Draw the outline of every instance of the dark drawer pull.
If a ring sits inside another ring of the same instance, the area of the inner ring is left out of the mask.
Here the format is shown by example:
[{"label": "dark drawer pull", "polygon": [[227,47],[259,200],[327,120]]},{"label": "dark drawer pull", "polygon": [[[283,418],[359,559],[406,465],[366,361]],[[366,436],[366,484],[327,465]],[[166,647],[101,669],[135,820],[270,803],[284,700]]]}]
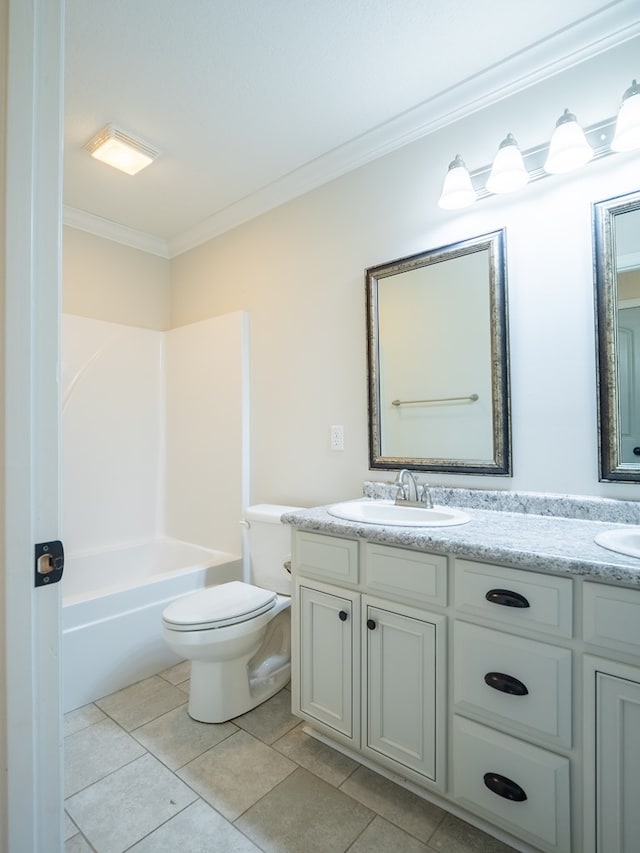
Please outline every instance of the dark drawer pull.
[{"label": "dark drawer pull", "polygon": [[523,696],[528,695],[528,689],[520,680],[507,674],[496,672],[487,672],[484,677],[485,683],[490,687],[501,692],[511,695],[518,696]]},{"label": "dark drawer pull", "polygon": [[373,631],[376,627],[376,623],[372,618],[368,619],[366,624],[368,629]]},{"label": "dark drawer pull", "polygon": [[502,589],[492,589],[487,592],[485,596],[486,600],[492,603],[504,606],[520,608],[529,608],[530,604],[524,596],[516,592]]},{"label": "dark drawer pull", "polygon": [[500,797],[516,802],[522,802],[527,800],[527,796],[525,792],[517,783],[502,775],[494,772],[484,773],[484,783],[487,788]]},{"label": "dark drawer pull", "polygon": [[348,617],[348,613],[344,610],[340,610],[338,614],[340,621],[344,622],[346,621]]}]

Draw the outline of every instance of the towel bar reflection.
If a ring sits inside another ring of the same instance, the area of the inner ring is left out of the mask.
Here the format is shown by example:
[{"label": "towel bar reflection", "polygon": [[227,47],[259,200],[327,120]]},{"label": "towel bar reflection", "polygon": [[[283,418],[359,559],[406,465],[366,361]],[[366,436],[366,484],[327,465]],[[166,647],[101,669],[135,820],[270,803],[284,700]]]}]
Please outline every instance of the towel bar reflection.
[{"label": "towel bar reflection", "polygon": [[480,398],[477,394],[472,394],[467,396],[462,396],[442,398],[438,398],[415,400],[404,400],[406,401],[396,400],[392,401],[393,406],[398,407],[403,405],[416,404],[442,403],[466,401],[475,402]]}]

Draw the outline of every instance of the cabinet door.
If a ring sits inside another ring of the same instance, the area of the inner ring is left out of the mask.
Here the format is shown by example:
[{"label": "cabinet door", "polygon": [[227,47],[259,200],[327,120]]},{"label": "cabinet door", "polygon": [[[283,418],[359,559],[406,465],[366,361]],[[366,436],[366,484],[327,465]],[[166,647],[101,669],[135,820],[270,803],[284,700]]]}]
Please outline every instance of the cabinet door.
[{"label": "cabinet door", "polygon": [[444,688],[436,695],[438,678],[440,674],[437,643],[437,624],[441,624],[441,617],[434,617],[434,622],[415,618],[367,603],[364,616],[365,624],[363,640],[366,665],[366,698],[364,706],[365,749],[377,757],[382,755],[434,781],[443,777],[439,763],[440,755],[436,745],[438,728],[441,722],[439,704],[444,698]]},{"label": "cabinet door", "polygon": [[597,847],[598,853],[637,853],[640,843],[640,810],[638,806],[638,793],[640,789],[640,684],[629,680],[599,671],[596,676],[596,801]]},{"label": "cabinet door", "polygon": [[357,698],[359,687],[359,679],[353,665],[354,655],[359,648],[358,636],[359,628],[359,596],[331,594],[311,587],[299,586],[300,710],[303,715],[320,722],[349,739],[353,739],[355,735],[354,726],[355,715],[359,709]]}]

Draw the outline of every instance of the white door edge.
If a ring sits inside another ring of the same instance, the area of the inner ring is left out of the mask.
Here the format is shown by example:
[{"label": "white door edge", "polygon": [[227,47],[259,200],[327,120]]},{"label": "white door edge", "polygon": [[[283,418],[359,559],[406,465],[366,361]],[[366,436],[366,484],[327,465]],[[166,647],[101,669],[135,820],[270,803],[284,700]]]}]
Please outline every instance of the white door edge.
[{"label": "white door edge", "polygon": [[60,687],[60,586],[34,588],[34,543],[59,538],[59,439],[60,425],[58,379],[60,305],[61,154],[63,47],[63,0],[2,0],[2,13],[8,23],[4,69],[6,98],[5,113],[5,319],[5,574],[3,579],[5,598],[6,721],[2,735],[6,742],[5,807],[6,824],[0,843],[9,851],[45,853],[62,849],[62,741]]}]

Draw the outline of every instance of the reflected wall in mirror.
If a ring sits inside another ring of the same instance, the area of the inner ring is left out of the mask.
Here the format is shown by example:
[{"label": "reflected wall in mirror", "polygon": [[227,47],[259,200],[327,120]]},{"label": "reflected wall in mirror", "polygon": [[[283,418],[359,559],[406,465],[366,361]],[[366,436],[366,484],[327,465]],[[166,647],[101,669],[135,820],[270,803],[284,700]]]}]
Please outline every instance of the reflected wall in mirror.
[{"label": "reflected wall in mirror", "polygon": [[600,480],[605,481],[640,481],[640,388],[638,382],[640,375],[640,191],[594,204],[594,242],[597,360],[599,452]]},{"label": "reflected wall in mirror", "polygon": [[504,229],[492,233],[366,269],[368,345],[369,425],[370,468],[402,469],[511,476],[510,410],[505,249]]}]

